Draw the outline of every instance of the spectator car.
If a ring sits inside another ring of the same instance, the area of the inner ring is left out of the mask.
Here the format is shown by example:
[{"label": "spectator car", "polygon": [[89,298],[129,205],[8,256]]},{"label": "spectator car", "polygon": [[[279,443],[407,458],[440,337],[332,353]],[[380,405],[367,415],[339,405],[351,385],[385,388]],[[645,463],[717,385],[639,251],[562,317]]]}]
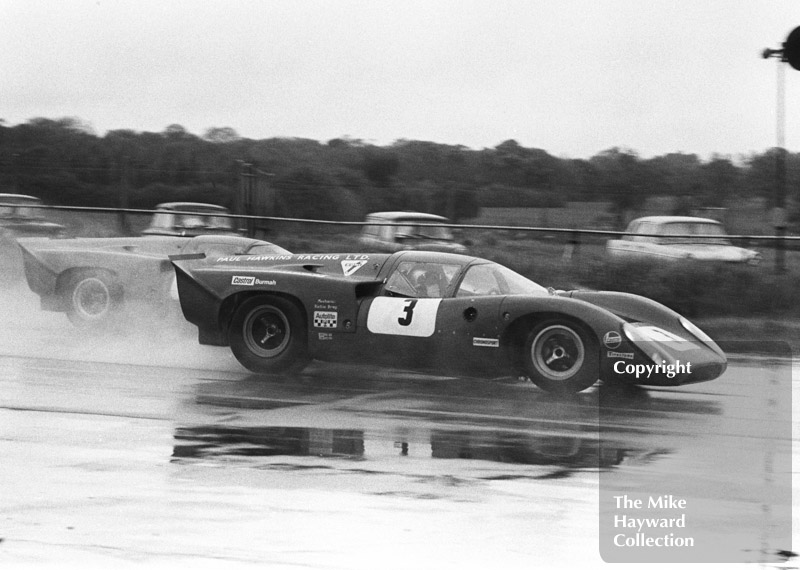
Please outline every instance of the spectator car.
[{"label": "spectator car", "polygon": [[674,385],[711,380],[724,372],[727,358],[714,341],[681,315],[651,300],[627,293],[549,290],[497,263],[465,255],[420,251],[403,251],[392,254],[315,254],[206,257],[203,261],[174,260],[182,315],[198,328],[200,344],[228,346],[242,365],[255,373],[282,373],[302,370],[311,359],[367,364],[487,377],[525,375],[547,392],[577,392],[592,386],[598,379],[648,385]]},{"label": "spectator car", "polygon": [[115,238],[77,238],[57,240],[30,238],[18,240],[23,257],[25,274],[29,288],[40,297],[42,311],[64,312],[75,326],[87,328],[102,328],[125,327],[125,310],[156,309],[150,313],[167,312],[171,303],[177,307],[177,292],[174,288],[175,275],[168,257],[176,255],[200,257],[204,255],[229,256],[243,254],[288,254],[287,250],[271,243],[238,236],[216,235],[204,235],[192,238],[163,236]]},{"label": "spectator car", "polygon": [[390,253],[403,250],[421,250],[460,253],[467,253],[466,247],[456,241],[450,228],[434,224],[453,224],[450,220],[442,216],[424,213],[401,211],[375,212],[367,215],[360,238],[360,242],[365,251],[384,252]]},{"label": "spectator car", "polygon": [[209,234],[224,235],[242,235],[234,226],[233,219],[229,217],[230,211],[226,208],[218,205],[192,202],[171,202],[158,204],[151,220],[149,227],[142,231],[142,235],[149,236],[153,235],[190,237]]},{"label": "spectator car", "polygon": [[14,237],[30,237],[34,236],[51,237],[62,237],[65,232],[65,227],[60,224],[48,221],[44,215],[44,209],[37,207],[44,205],[40,199],[32,196],[17,194],[0,194],[0,233]]},{"label": "spectator car", "polygon": [[756,251],[735,246],[730,241],[721,223],[712,219],[683,216],[650,216],[636,219],[630,222],[626,230],[630,234],[607,242],[606,251],[612,258],[636,260],[683,260],[718,261],[757,264],[761,261],[761,254]]}]

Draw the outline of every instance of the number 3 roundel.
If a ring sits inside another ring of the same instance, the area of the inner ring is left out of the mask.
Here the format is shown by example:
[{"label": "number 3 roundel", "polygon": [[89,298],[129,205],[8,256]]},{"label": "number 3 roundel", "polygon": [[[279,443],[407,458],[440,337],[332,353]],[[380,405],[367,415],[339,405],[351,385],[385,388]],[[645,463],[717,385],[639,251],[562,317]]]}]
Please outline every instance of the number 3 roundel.
[{"label": "number 3 roundel", "polygon": [[367,327],[370,332],[377,334],[383,334],[422,337],[431,337],[435,331],[437,313],[441,299],[416,299],[408,298],[376,297],[370,307],[367,319]]}]

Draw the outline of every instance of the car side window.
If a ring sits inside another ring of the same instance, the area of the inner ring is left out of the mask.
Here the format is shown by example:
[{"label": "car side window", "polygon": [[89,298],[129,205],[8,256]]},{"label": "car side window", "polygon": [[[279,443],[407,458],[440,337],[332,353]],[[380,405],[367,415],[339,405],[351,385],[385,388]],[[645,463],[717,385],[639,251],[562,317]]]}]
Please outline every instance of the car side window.
[{"label": "car side window", "polygon": [[379,226],[372,225],[368,225],[363,228],[362,233],[364,236],[373,237],[377,237],[379,228]]},{"label": "car side window", "polygon": [[153,216],[151,223],[151,227],[168,228],[172,228],[174,223],[174,215],[170,213],[160,212],[156,212]]},{"label": "car side window", "polygon": [[447,295],[450,286],[460,270],[460,266],[448,264],[409,261],[400,263],[388,279],[384,290],[389,295],[422,298],[441,298]]},{"label": "car side window", "polygon": [[[649,222],[642,222],[637,229],[637,233],[642,234],[653,234],[658,233],[656,227],[653,223]],[[647,235],[638,235],[633,237],[634,241],[645,242],[656,242],[658,238]]]},{"label": "car side window", "polygon": [[380,236],[383,241],[392,241],[393,233],[395,229],[393,226],[380,226]]},{"label": "car side window", "polygon": [[496,274],[491,267],[484,265],[478,265],[470,268],[467,272],[459,287],[456,297],[491,295],[499,295],[502,289]]}]

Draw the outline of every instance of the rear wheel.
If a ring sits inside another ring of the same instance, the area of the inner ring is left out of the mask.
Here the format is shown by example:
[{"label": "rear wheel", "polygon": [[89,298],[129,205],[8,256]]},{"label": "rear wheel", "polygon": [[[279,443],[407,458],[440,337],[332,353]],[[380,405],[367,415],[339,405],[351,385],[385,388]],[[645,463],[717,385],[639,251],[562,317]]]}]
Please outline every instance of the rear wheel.
[{"label": "rear wheel", "polygon": [[536,385],[547,391],[557,393],[574,393],[579,392],[591,386],[598,380],[599,374],[598,350],[596,341],[579,326],[567,320],[556,320],[543,323],[537,326],[529,333],[525,345],[524,361],[527,374]]},{"label": "rear wheel", "polygon": [[301,310],[290,301],[277,297],[263,295],[246,300],[235,312],[230,324],[229,335],[231,350],[239,362],[253,372],[266,373],[295,372],[305,367],[309,361],[307,343],[307,327]]},{"label": "rear wheel", "polygon": [[122,287],[110,272],[99,270],[83,270],[72,275],[68,280],[64,292],[67,305],[67,316],[74,325],[84,328],[108,326],[113,323],[122,304]]}]

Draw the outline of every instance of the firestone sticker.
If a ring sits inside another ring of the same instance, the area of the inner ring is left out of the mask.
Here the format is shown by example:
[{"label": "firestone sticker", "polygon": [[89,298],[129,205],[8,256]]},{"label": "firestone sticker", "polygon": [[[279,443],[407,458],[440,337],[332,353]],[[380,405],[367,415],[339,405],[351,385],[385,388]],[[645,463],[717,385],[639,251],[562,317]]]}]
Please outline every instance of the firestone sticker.
[{"label": "firestone sticker", "polygon": [[612,351],[608,351],[607,353],[607,357],[612,358],[634,359],[634,353],[625,353]]}]

